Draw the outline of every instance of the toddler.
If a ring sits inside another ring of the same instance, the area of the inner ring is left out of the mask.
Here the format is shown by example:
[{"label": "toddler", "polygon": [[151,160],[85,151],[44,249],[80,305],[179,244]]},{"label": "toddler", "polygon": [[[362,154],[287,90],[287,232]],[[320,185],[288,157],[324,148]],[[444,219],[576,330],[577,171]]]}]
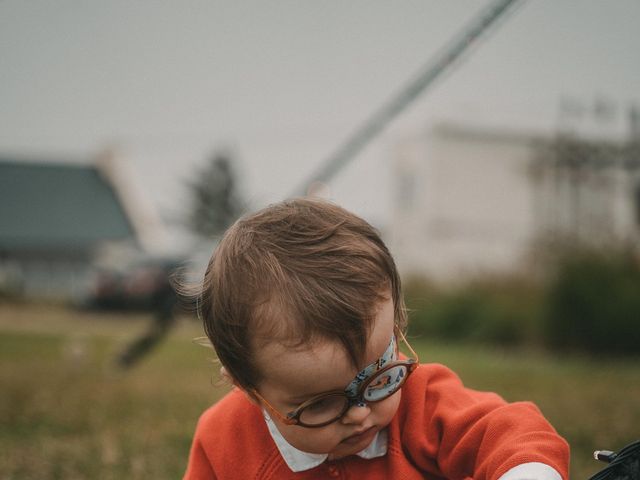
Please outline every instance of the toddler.
[{"label": "toddler", "polygon": [[199,300],[205,330],[222,365],[221,373],[237,387],[200,417],[184,479],[433,479],[568,480],[568,446],[532,403],[507,403],[496,394],[467,390],[453,372],[439,364],[421,364],[404,335],[407,322],[399,276],[390,253],[376,231],[366,221],[333,204],[319,200],[300,199],[279,203],[239,220],[226,232],[210,261]]}]

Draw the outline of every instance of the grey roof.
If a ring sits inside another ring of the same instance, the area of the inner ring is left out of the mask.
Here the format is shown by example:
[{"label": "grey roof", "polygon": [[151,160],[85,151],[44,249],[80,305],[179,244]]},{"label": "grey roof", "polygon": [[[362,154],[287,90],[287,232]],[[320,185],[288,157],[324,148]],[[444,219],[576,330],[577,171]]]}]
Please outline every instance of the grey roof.
[{"label": "grey roof", "polygon": [[113,190],[94,166],[84,165],[20,162],[0,157],[0,251],[21,250],[62,250],[90,248],[103,240],[135,238],[132,227]]}]

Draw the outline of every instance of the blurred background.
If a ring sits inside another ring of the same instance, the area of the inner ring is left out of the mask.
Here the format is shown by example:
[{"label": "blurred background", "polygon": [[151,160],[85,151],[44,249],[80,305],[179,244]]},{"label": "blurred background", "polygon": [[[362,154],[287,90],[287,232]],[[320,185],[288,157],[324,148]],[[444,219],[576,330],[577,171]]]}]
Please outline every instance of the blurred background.
[{"label": "blurred background", "polygon": [[594,449],[618,449],[640,437],[640,253],[640,4],[636,1],[383,1],[317,2],[311,1],[61,2],[0,1],[0,403],[0,479],[181,477],[198,414],[228,389],[219,383],[212,351],[193,340],[202,335],[191,301],[176,294],[171,279],[197,284],[221,232],[241,214],[295,195],[315,195],[330,199],[362,216],[379,229],[398,262],[411,315],[410,335],[423,361],[447,363],[473,388],[496,391],[509,400],[534,400],[572,446],[572,479],[585,479],[603,467],[590,458]]}]

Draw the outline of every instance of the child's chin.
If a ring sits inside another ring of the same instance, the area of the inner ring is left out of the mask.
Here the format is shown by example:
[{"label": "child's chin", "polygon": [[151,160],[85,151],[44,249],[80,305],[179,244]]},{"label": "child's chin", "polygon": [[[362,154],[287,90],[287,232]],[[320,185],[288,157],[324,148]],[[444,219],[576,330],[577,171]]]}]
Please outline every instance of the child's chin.
[{"label": "child's chin", "polygon": [[327,458],[328,461],[333,461],[338,460],[347,456],[351,455],[351,453],[330,453]]},{"label": "child's chin", "polygon": [[351,455],[355,455],[364,449],[367,445],[362,446],[356,445],[349,446],[343,445],[339,445],[335,450],[328,455],[327,460],[331,461],[340,459]]},{"label": "child's chin", "polygon": [[328,454],[327,460],[331,461],[336,460],[338,460],[347,456],[357,453],[358,452],[351,452],[350,449],[345,448],[345,446],[339,445],[333,451]]}]

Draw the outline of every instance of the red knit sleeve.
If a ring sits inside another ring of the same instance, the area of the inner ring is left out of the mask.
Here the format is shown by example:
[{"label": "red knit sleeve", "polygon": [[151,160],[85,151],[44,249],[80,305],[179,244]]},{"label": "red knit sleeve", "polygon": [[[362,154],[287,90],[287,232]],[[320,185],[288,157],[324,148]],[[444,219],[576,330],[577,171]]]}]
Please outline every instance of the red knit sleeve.
[{"label": "red knit sleeve", "polygon": [[217,478],[211,468],[211,466],[199,441],[196,438],[193,443],[189,458],[189,462],[183,480],[215,480]]},{"label": "red knit sleeve", "polygon": [[277,448],[270,435],[261,409],[249,401],[242,391],[235,388],[203,413],[199,419],[193,441],[186,472],[183,478],[187,480],[207,480],[219,478],[267,478],[263,473],[274,471],[281,467],[287,468]]},{"label": "red knit sleeve", "polygon": [[515,466],[530,462],[540,462],[555,468],[565,480],[568,476],[569,450],[568,445],[545,419],[536,406],[528,402],[507,403],[496,394],[475,391],[464,387],[458,377],[448,369],[440,365],[421,365],[403,391],[402,443],[414,461],[426,470],[451,479],[460,479],[471,477],[476,480],[495,480]]},{"label": "red knit sleeve", "polygon": [[203,445],[202,436],[204,433],[204,417],[209,412],[206,412],[198,423],[191,448],[187,468],[182,480],[216,480],[216,476],[212,468],[211,462],[207,456],[205,449]]}]

